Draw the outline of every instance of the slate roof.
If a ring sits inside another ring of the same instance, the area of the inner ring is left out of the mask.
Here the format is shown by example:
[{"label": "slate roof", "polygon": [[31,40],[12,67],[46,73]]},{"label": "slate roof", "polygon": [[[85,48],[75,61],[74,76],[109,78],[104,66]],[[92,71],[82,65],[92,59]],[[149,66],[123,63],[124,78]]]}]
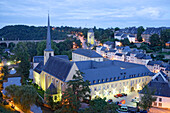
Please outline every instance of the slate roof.
[{"label": "slate roof", "polygon": [[[155,91],[155,94],[153,95],[159,96],[170,97],[170,85],[168,84],[169,83],[164,81],[162,76],[159,74],[155,79],[151,79],[153,80],[149,82],[148,85],[148,86],[151,91]],[[165,75],[161,70],[160,72],[162,75],[163,73],[163,75],[167,80],[167,75]],[[144,93],[144,88],[143,90],[139,93]]]},{"label": "slate roof", "polygon": [[57,77],[59,79],[63,81],[65,81],[66,77],[67,79],[67,75],[68,75],[73,64],[73,62],[68,61],[70,60],[61,59],[63,58],[54,57],[50,57],[46,63],[43,69],[43,71],[44,71],[55,77]]},{"label": "slate roof", "polygon": [[156,34],[160,35],[161,31],[166,29],[170,29],[167,27],[161,27],[157,28],[153,27],[149,27],[141,34],[150,34],[148,35]]},{"label": "slate roof", "polygon": [[[121,78],[118,80],[128,79],[132,78],[128,75],[135,75],[133,74],[137,75],[133,77],[139,77],[139,73],[141,77],[142,76],[152,75],[152,73],[143,65],[136,64],[124,62],[122,61],[118,61],[114,60],[114,61],[109,60],[109,61],[102,62],[90,61],[84,61],[78,62],[80,61],[75,62],[80,71],[85,73],[84,75],[84,79],[87,80],[88,80],[92,83],[90,84],[101,84],[97,81],[100,80],[101,82],[104,78],[104,82],[117,81],[119,76]],[[112,77],[114,79],[114,77],[118,78],[116,80],[111,80]],[[97,83],[93,83],[94,79],[96,82]],[[126,77],[126,78],[123,77],[127,76]],[[107,80],[108,78],[108,81]]]},{"label": "slate roof", "polygon": [[103,57],[101,55],[90,49],[85,49],[79,48],[76,50],[72,52],[78,54],[92,58],[97,58],[95,57],[99,58],[97,57]]},{"label": "slate roof", "polygon": [[[33,59],[34,63],[41,63],[39,62],[44,61],[44,56],[34,56]],[[68,56],[66,55],[57,55],[54,57],[57,57],[69,60]]]},{"label": "slate roof", "polygon": [[91,29],[87,32],[92,32],[93,34],[93,29]]},{"label": "slate roof", "polygon": [[130,34],[129,33],[129,37],[136,37],[134,35]]},{"label": "slate roof", "polygon": [[116,52],[118,50],[113,49],[109,49],[108,53],[109,52]]},{"label": "slate roof", "polygon": [[135,27],[130,27],[126,29],[121,29],[116,32],[118,32],[131,34],[137,34],[137,28]]},{"label": "slate roof", "polygon": [[49,90],[49,92],[46,92],[52,94],[50,95],[57,94],[57,88],[53,85],[55,84],[51,83],[47,90]]},{"label": "slate roof", "polygon": [[113,45],[114,43],[115,42],[108,41],[103,44],[109,45]]},{"label": "slate roof", "polygon": [[149,61],[147,65],[155,66],[153,65],[155,64],[160,65],[164,62],[162,61]]},{"label": "slate roof", "polygon": [[124,34],[120,37],[124,38],[127,37],[127,34]]},{"label": "slate roof", "polygon": [[106,47],[102,47],[101,50],[102,51],[106,51],[108,49]]},{"label": "slate roof", "polygon": [[124,54],[118,53],[117,53],[114,55],[121,56]]},{"label": "slate roof", "polygon": [[170,64],[166,67],[165,71],[170,71]]},{"label": "slate roof", "polygon": [[33,59],[34,63],[41,63],[39,62],[44,61],[44,56],[34,56]]},{"label": "slate roof", "polygon": [[35,71],[40,74],[42,72],[44,65],[44,61],[42,61],[34,68],[34,72]]},{"label": "slate roof", "polygon": [[114,36],[122,36],[124,34],[122,33],[118,33]]}]

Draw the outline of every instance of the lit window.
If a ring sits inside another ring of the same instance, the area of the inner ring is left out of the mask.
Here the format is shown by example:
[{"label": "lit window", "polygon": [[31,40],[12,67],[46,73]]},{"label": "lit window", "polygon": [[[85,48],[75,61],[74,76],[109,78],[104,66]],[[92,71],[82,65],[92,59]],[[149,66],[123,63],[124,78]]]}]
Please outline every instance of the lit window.
[{"label": "lit window", "polygon": [[120,79],[120,77],[117,78]]},{"label": "lit window", "polygon": [[55,96],[55,100],[57,100],[57,96]]},{"label": "lit window", "polygon": [[127,76],[124,76],[124,80],[126,77]]},{"label": "lit window", "polygon": [[94,83],[96,83],[95,79],[93,82]]},{"label": "lit window", "polygon": [[102,82],[104,82],[104,79],[102,79]]},{"label": "lit window", "polygon": [[113,78],[110,78],[110,81],[113,81]]},{"label": "lit window", "polygon": [[98,80],[98,83],[100,83],[100,80]]},{"label": "lit window", "polygon": [[154,106],[157,106],[157,102],[154,102]]},{"label": "lit window", "polygon": [[162,103],[159,103],[159,106],[162,106]]},{"label": "lit window", "polygon": [[109,81],[108,77],[106,80],[107,81]]}]

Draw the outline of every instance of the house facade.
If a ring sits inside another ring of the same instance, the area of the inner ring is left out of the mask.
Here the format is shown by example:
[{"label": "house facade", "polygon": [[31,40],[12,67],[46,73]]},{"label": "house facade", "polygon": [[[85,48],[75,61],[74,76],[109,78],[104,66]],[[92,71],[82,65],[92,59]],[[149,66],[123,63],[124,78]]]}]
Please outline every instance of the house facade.
[{"label": "house facade", "polygon": [[81,61],[90,60],[99,61],[99,62],[103,61],[103,57],[101,55],[90,49],[84,49],[78,48],[78,49],[72,52],[72,61]]},{"label": "house facade", "polygon": [[[155,75],[153,76],[151,81],[148,84],[148,86],[149,90],[153,91],[154,90],[155,92],[153,96],[158,98],[155,100],[157,101],[153,102],[152,106],[154,107],[163,108],[168,108],[169,110],[170,106],[169,107],[170,103],[170,87],[168,81],[168,76],[164,73],[161,71],[159,72]],[[142,96],[144,92],[143,90],[140,92],[141,96]]]}]

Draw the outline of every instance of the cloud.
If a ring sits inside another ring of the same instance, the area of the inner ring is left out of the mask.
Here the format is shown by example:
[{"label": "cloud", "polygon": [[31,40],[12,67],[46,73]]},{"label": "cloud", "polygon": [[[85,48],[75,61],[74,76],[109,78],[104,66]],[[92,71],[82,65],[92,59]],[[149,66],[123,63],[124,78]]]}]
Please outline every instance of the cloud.
[{"label": "cloud", "polygon": [[[157,22],[157,24],[162,23],[170,26],[170,20],[169,23],[170,17],[170,13],[169,15],[170,6],[169,8],[170,1],[168,0],[163,0],[165,1],[159,0],[138,0],[138,2],[135,0],[80,0],[22,0],[24,1],[18,0],[1,0],[0,3],[1,7],[0,8],[0,16],[1,14],[0,23],[1,21],[0,26],[2,26],[1,22],[3,25],[11,23],[20,23],[21,20],[23,24],[24,23],[27,24],[31,24],[36,22],[41,25],[43,22],[42,18],[46,19],[48,11],[49,9],[51,19],[54,20],[53,23],[60,25],[64,22],[69,25],[78,26],[87,24],[92,25],[97,25],[104,26],[109,25],[126,26],[143,25],[148,26],[144,24],[147,23],[153,23],[153,21]],[[31,20],[27,20],[31,18]]]}]

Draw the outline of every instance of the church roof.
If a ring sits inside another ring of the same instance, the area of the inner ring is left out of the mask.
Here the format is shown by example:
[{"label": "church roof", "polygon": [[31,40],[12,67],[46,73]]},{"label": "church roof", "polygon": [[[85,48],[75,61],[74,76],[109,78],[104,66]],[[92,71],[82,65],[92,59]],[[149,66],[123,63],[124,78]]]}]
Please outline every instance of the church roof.
[{"label": "church roof", "polygon": [[51,41],[50,28],[50,23],[49,14],[48,16],[48,20],[47,33],[47,38],[46,47],[45,51],[53,51],[53,49],[51,47]]},{"label": "church roof", "polygon": [[40,74],[42,71],[44,66],[44,62],[42,60],[34,69],[34,71]]},{"label": "church roof", "polygon": [[61,80],[64,81],[66,80],[67,76],[68,75],[73,64],[73,63],[68,60],[62,59],[63,58],[54,57],[50,57],[46,63],[43,69],[43,71],[44,71],[55,77],[56,77]]},{"label": "church roof", "polygon": [[91,29],[87,32],[92,32],[93,34],[93,29]]},{"label": "church roof", "polygon": [[50,93],[52,95],[53,94],[57,94],[57,88],[53,85],[55,84],[51,83],[47,90],[48,91],[49,89],[49,92],[46,93]]},{"label": "church roof", "polygon": [[[129,79],[138,77],[151,75],[152,77],[152,73],[143,65],[130,63],[121,61],[115,61],[117,60],[112,61],[111,60],[102,62],[90,61],[79,61],[75,62],[79,70],[84,73],[84,79],[90,81],[92,85],[94,84],[98,84],[102,83],[115,81],[120,80]],[[96,81],[96,83],[93,83],[93,81]],[[103,81],[105,82],[101,82],[101,81],[105,80]],[[99,81],[100,79],[100,82],[97,82]],[[113,79],[116,78],[115,80]]]},{"label": "church roof", "polygon": [[85,49],[79,48],[76,50],[72,52],[78,54],[88,57],[93,58],[99,57],[103,57],[101,55],[90,49]]}]

